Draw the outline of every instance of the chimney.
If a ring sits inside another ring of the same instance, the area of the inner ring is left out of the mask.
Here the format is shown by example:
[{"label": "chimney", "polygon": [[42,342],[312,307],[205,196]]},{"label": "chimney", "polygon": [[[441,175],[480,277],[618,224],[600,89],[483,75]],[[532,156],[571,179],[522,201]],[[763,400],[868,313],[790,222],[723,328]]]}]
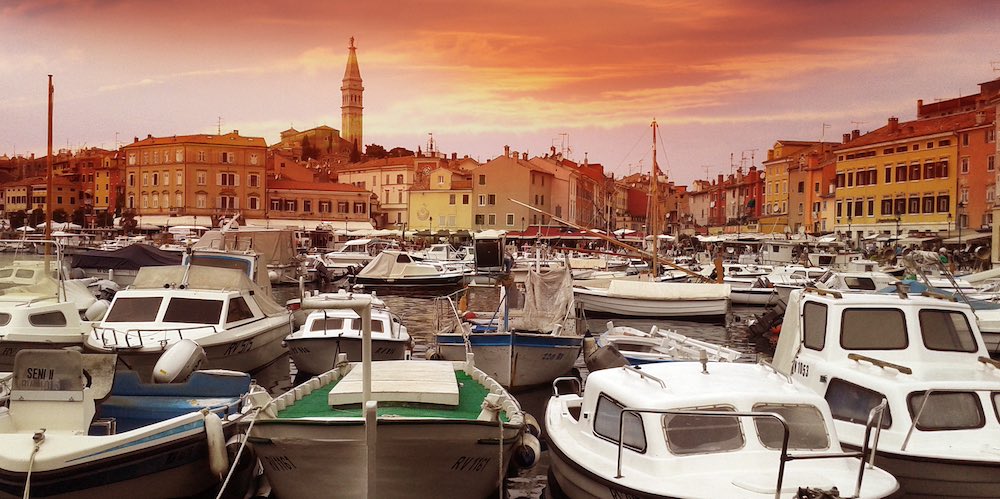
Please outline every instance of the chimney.
[{"label": "chimney", "polygon": [[523,153],[522,154],[522,159],[526,161],[528,160],[528,154],[529,153],[525,152]]},{"label": "chimney", "polygon": [[137,136],[134,136],[134,143],[138,142],[139,140]]},{"label": "chimney", "polygon": [[844,144],[848,143],[851,139],[851,134],[849,133],[844,133],[842,136],[842,141]]},{"label": "chimney", "polygon": [[887,126],[889,133],[894,133],[898,131],[898,125],[899,121],[898,117],[889,117]]},{"label": "chimney", "polygon": [[768,156],[768,161],[770,161],[774,159],[774,150],[769,148],[767,158]]},{"label": "chimney", "polygon": [[505,145],[504,148],[504,155],[505,157],[509,157],[510,155],[510,147],[509,145]]},{"label": "chimney", "polygon": [[451,156],[452,161],[457,160],[457,152],[453,152]]},{"label": "chimney", "polygon": [[982,111],[976,113],[975,119],[975,123],[977,126],[980,125],[984,124],[986,120],[986,113]]},{"label": "chimney", "polygon": [[860,131],[859,129],[855,129],[851,131],[851,140],[854,140],[860,137]]},{"label": "chimney", "polygon": [[152,135],[150,134],[148,134],[147,137],[147,139],[152,139]]},{"label": "chimney", "polygon": [[239,130],[234,129],[232,133],[235,135],[239,135]]},{"label": "chimney", "polygon": [[584,166],[588,166],[589,165],[588,154],[589,153],[585,152],[585,156],[583,164]]}]

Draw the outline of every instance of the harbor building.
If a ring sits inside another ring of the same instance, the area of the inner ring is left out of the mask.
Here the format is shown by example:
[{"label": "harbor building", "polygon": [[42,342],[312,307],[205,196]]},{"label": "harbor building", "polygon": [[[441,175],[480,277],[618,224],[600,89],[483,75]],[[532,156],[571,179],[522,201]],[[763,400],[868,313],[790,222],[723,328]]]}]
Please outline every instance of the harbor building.
[{"label": "harbor building", "polygon": [[473,226],[473,204],[472,173],[459,171],[449,167],[441,166],[420,177],[409,189],[409,204],[407,224],[407,230],[427,230],[433,232],[444,230],[455,232],[460,230],[471,231]]},{"label": "harbor building", "polygon": [[530,162],[527,153],[518,153],[505,146],[504,154],[487,162],[472,172],[473,210],[473,230],[501,229],[506,230],[523,230],[529,226],[547,225],[552,222],[549,217],[512,202],[511,198],[549,213],[553,212],[553,191],[555,176],[550,172]]},{"label": "harbor building", "polygon": [[[795,184],[790,185],[789,177],[792,170],[808,167],[808,159],[809,155],[833,144],[813,141],[778,140],[768,152],[768,159],[763,162],[764,170],[764,205],[761,210],[760,219],[760,230],[764,233],[797,231],[807,225],[804,215],[806,206],[811,206],[811,202],[803,197],[796,196],[795,206],[791,209],[795,212],[794,223],[790,215],[790,187],[798,188],[798,182],[803,182],[803,193],[804,195],[806,178],[796,180]],[[798,202],[803,204],[802,216],[798,211]],[[855,131],[856,135],[860,136],[860,132]]]}]

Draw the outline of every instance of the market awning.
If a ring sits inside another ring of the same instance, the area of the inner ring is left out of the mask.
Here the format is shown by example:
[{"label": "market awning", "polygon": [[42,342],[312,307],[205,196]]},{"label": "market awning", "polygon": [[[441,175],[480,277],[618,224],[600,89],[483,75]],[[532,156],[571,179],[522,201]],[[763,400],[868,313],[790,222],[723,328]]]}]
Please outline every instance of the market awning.
[{"label": "market awning", "polygon": [[902,245],[913,244],[922,244],[931,241],[941,239],[936,236],[909,236],[899,240],[898,243]]},{"label": "market awning", "polygon": [[992,233],[981,233],[973,232],[968,234],[964,234],[958,238],[958,236],[949,238],[943,240],[942,243],[947,245],[958,244],[970,244],[989,241],[992,237]]}]

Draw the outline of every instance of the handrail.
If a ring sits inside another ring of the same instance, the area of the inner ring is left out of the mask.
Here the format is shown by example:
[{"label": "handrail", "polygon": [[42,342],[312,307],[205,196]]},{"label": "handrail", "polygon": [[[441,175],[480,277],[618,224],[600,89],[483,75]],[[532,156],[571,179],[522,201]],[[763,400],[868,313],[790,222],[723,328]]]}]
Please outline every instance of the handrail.
[{"label": "handrail", "polygon": [[902,444],[900,451],[905,451],[912,434],[917,425],[926,405],[931,393],[957,393],[982,392],[993,393],[994,389],[958,388],[933,388],[925,391],[923,399],[915,417],[913,419]]},{"label": "handrail", "polygon": [[558,384],[562,382],[568,381],[572,381],[576,386],[576,393],[578,396],[581,392],[581,384],[579,379],[575,377],[569,376],[564,377],[558,377],[554,379],[552,383],[554,397],[558,397],[562,395],[559,391]]},{"label": "handrail", "polygon": [[843,298],[843,294],[838,291],[813,287],[806,287],[805,290],[807,292],[811,292],[822,295],[828,295],[833,297],[839,299]]},{"label": "handrail", "polygon": [[860,361],[864,361],[881,368],[891,368],[903,374],[912,375],[912,369],[908,367],[859,354],[855,353],[848,353],[848,359],[860,362]]},{"label": "handrail", "polygon": [[977,360],[982,363],[990,365],[995,368],[1000,369],[1000,361],[987,357],[979,356]]},{"label": "handrail", "polygon": [[[164,333],[164,339],[159,341],[162,345],[165,342],[169,341],[166,337],[168,333],[176,332],[179,340],[184,340],[183,333],[203,329],[210,329],[213,334],[218,332],[216,325],[206,325],[181,328],[141,329],[133,329],[119,330],[112,327],[100,326],[93,325],[92,328],[95,339],[100,339],[104,347],[119,347],[120,343],[117,336],[121,334],[125,344],[125,348],[140,348],[145,347],[143,334],[148,333]],[[132,336],[138,339],[138,345],[132,345]],[[108,338],[108,333],[111,333],[111,342]]]},{"label": "handrail", "polygon": [[653,375],[646,373],[641,370],[631,366],[626,365],[621,367],[627,371],[631,371],[639,374],[641,378],[647,378],[658,383],[661,387],[665,389],[667,388],[665,382],[659,378]]},{"label": "handrail", "polygon": [[954,295],[950,296],[946,295],[945,294],[927,289],[922,292],[921,296],[925,297],[929,297],[952,302],[958,302]]},{"label": "handrail", "polygon": [[[858,475],[854,497],[859,497],[866,463],[866,455],[868,456],[867,461],[868,467],[874,467],[874,459],[878,446],[885,411],[888,407],[888,403],[887,399],[883,398],[879,405],[871,409],[866,424],[864,440],[861,452],[861,464]],[[877,413],[877,423],[874,427],[875,431],[874,444],[869,448],[870,435],[876,418]]]},{"label": "handrail", "polygon": [[768,368],[774,373],[785,378],[788,384],[793,384],[793,381],[790,375],[778,370],[774,365],[762,358],[758,360],[758,365]]},{"label": "handrail", "polygon": [[[867,438],[863,450],[859,452],[847,452],[823,454],[809,454],[789,455],[788,448],[790,432],[788,424],[781,414],[769,412],[744,412],[662,409],[624,408],[619,419],[619,431],[616,480],[623,478],[622,467],[624,444],[624,417],[626,413],[635,415],[641,421],[641,413],[669,415],[681,415],[715,417],[768,418],[776,420],[782,427],[782,445],[775,491],[775,499],[780,499],[786,462],[795,460],[843,458],[847,457],[860,458],[859,477],[856,485],[857,489],[854,498],[859,495],[861,483],[865,468],[865,453],[868,449]],[[868,430],[870,429],[874,413],[880,406],[875,408],[869,416]]]}]

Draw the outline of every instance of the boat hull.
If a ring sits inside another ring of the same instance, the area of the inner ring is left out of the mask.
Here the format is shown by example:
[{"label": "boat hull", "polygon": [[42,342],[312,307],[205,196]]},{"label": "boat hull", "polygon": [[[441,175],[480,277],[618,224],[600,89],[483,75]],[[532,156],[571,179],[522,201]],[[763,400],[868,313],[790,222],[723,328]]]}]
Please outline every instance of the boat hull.
[{"label": "boat hull", "polygon": [[589,318],[606,317],[656,317],[698,320],[723,320],[727,312],[729,303],[727,298],[699,300],[647,300],[631,298],[611,297],[597,293],[591,293],[586,290],[574,289],[574,298],[583,308]]},{"label": "boat hull", "polygon": [[767,306],[777,303],[778,298],[777,293],[773,288],[734,288],[731,292],[730,299],[733,304],[759,306]]},{"label": "boat hull", "polygon": [[[896,477],[907,498],[991,498],[1000,497],[1000,461],[986,462],[928,458],[887,452],[883,451],[876,452],[875,465],[889,472]],[[858,448],[844,443],[845,449],[857,450]]]},{"label": "boat hull", "polygon": [[[508,389],[515,390],[550,383],[557,377],[564,375],[572,369],[579,355],[582,345],[583,338],[579,336],[555,336],[544,334],[518,333],[511,334],[503,333],[475,333],[469,337],[469,342],[475,355],[476,366]],[[437,338],[438,352],[444,360],[459,361],[466,359],[465,338],[461,335],[455,334],[438,334]]]},{"label": "boat hull", "polygon": [[84,335],[81,335],[79,341],[39,341],[35,342],[21,341],[0,341],[0,372],[11,372],[14,368],[14,359],[18,351],[25,349],[62,349],[74,347],[82,347]]},{"label": "boat hull", "polygon": [[[510,427],[504,428],[503,461],[498,443],[499,429],[495,423],[461,421],[419,422],[397,422],[379,420],[376,453],[376,492],[369,491],[368,497],[442,498],[468,499],[485,498],[497,491],[500,478],[506,471],[518,430]],[[349,498],[362,497],[366,479],[362,466],[366,458],[364,423],[355,420],[314,423],[298,423],[275,420],[257,422],[251,440],[272,488],[279,497],[302,499],[341,497]]]},{"label": "boat hull", "polygon": [[550,458],[549,473],[550,481],[546,496],[553,499],[619,499],[624,498],[647,499],[674,499],[674,496],[657,495],[622,487],[596,475],[575,463],[564,454],[551,440],[548,444]]},{"label": "boat hull", "polygon": [[[346,353],[350,362],[362,362],[362,342],[360,338],[350,337],[329,336],[320,338],[315,337],[305,338],[289,338],[285,340],[289,353],[298,371],[313,374],[320,374],[333,369],[338,353]],[[408,345],[408,339],[380,339],[372,338],[372,360],[376,361],[387,360],[402,360],[406,358],[406,352]]]},{"label": "boat hull", "polygon": [[457,286],[463,284],[466,275],[460,274],[454,275],[404,278],[373,278],[357,276],[354,278],[353,283],[367,287],[391,287],[395,288],[412,287],[434,287]]}]

